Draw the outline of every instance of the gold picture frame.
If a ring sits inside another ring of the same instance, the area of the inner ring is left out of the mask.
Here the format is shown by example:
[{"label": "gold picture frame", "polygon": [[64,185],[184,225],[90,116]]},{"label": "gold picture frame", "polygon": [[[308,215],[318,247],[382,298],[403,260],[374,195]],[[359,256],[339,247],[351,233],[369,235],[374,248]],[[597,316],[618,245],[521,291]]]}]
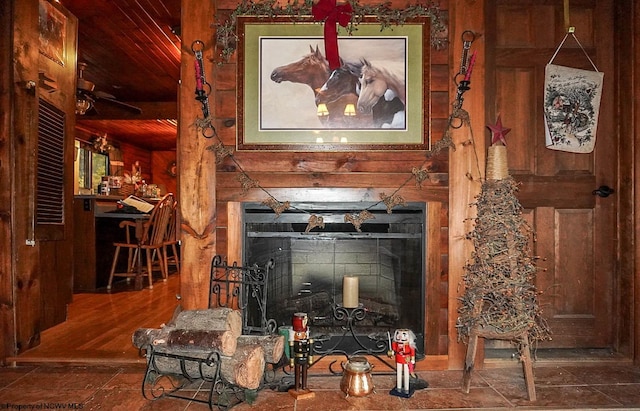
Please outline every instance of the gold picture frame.
[{"label": "gold picture frame", "polygon": [[323,24],[307,19],[293,21],[285,17],[268,18],[251,16],[239,16],[238,24],[237,150],[310,151],[423,150],[429,150],[430,76],[430,20],[426,17],[413,18],[403,24],[382,30],[376,18],[365,18],[349,36],[341,27],[338,39],[341,67],[332,73],[324,56]]},{"label": "gold picture frame", "polygon": [[39,0],[39,52],[43,55],[61,66],[65,65],[66,56],[67,18],[62,11],[58,10],[54,5],[45,0]]}]

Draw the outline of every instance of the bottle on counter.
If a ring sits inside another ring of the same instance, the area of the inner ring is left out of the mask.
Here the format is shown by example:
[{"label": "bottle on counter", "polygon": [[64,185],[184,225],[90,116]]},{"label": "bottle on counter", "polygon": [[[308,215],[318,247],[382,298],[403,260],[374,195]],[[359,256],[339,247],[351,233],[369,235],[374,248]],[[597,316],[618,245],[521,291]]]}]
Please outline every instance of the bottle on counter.
[{"label": "bottle on counter", "polygon": [[108,179],[108,177],[102,177],[102,180],[100,185],[99,186],[99,193],[102,195],[109,195],[110,193],[110,189]]}]

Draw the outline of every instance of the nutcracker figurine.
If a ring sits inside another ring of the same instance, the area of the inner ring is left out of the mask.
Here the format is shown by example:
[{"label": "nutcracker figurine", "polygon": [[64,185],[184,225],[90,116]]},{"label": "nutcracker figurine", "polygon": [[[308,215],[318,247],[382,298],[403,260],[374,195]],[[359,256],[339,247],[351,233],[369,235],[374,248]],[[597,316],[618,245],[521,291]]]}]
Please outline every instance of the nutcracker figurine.
[{"label": "nutcracker figurine", "polygon": [[414,376],[415,356],[415,335],[410,329],[397,329],[394,334],[393,341],[390,345],[390,350],[387,355],[391,357],[395,354],[396,369],[397,373],[396,386],[390,392],[391,395],[408,398],[413,395],[414,389],[410,387],[410,375]]},{"label": "nutcracker figurine", "polygon": [[290,359],[290,364],[294,369],[295,386],[289,390],[290,394],[298,399],[310,398],[316,395],[307,388],[307,374],[308,368],[313,362],[312,348],[313,341],[310,337],[309,330],[307,326],[308,320],[307,314],[298,312],[293,315],[292,324],[292,329],[289,342],[291,356]]}]

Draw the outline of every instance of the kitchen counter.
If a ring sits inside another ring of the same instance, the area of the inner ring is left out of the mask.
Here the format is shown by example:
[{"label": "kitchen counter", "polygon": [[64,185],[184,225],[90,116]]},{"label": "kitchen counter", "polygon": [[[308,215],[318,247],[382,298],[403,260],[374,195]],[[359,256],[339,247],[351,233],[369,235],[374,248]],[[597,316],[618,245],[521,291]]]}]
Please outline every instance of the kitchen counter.
[{"label": "kitchen counter", "polygon": [[[117,201],[122,200],[123,196],[85,195],[76,195],[74,199],[74,286],[74,292],[94,292],[102,288],[106,287],[115,250],[114,242],[125,241],[125,231],[118,226],[122,220],[135,220],[142,216],[147,218],[149,214],[126,213],[118,212]],[[126,271],[126,259],[120,259],[125,266],[119,266],[117,270]]]}]

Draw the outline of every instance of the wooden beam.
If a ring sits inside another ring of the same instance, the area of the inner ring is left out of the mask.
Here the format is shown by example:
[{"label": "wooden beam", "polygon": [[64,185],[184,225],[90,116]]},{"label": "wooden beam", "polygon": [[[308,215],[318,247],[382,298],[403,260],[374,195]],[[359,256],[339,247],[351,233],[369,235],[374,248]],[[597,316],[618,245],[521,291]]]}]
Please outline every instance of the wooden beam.
[{"label": "wooden beam", "polygon": [[[203,61],[205,77],[215,91],[214,76],[214,48],[213,40],[215,36],[211,29],[212,19],[216,14],[215,1],[198,2],[182,0],[181,18],[182,26],[181,86],[179,94],[179,122],[177,152],[179,204],[180,203],[182,252],[183,263],[181,267],[181,286],[182,304],[184,309],[199,309],[207,307],[210,267],[216,248],[215,228],[216,224],[216,194],[215,190],[216,172],[215,153],[206,149],[217,141],[205,138],[194,125],[195,119],[204,117],[195,98],[196,81],[194,73],[195,58],[190,46],[197,40],[203,41]],[[213,93],[210,99],[212,110],[215,116]]]},{"label": "wooden beam", "polygon": [[126,102],[126,104],[142,109],[140,114],[120,107],[116,105],[105,104],[101,104],[97,113],[90,112],[78,119],[89,120],[145,120],[168,119],[177,119],[177,110],[178,106],[176,102]]},{"label": "wooden beam", "polygon": [[[449,345],[448,349],[450,369],[463,369],[466,349],[464,344],[457,342],[457,332],[456,323],[458,315],[458,299],[464,290],[460,286],[464,272],[464,266],[471,255],[472,245],[466,238],[466,234],[471,230],[471,220],[475,215],[475,208],[469,206],[481,189],[480,174],[484,179],[485,149],[484,127],[485,121],[484,91],[485,83],[485,47],[484,36],[479,36],[484,33],[485,1],[458,1],[449,2],[450,29],[450,39],[449,62],[453,74],[458,71],[463,44],[462,33],[468,30],[477,34],[471,50],[477,53],[470,90],[465,93],[463,107],[469,114],[471,128],[463,127],[456,129],[452,136],[456,150],[450,150],[449,200],[449,266],[448,327]],[[457,90],[453,83],[450,87],[450,96],[456,96]]]}]

